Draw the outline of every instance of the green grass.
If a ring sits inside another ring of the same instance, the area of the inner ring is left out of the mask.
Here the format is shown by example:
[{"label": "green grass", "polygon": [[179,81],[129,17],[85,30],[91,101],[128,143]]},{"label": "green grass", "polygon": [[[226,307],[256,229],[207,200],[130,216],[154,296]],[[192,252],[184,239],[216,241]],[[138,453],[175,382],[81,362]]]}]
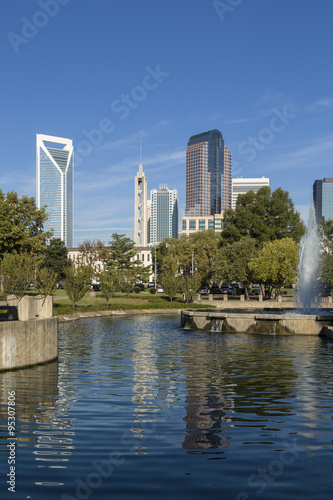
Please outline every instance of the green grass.
[{"label": "green grass", "polygon": [[[174,309],[197,308],[212,308],[212,306],[207,306],[200,304],[185,304],[180,297],[175,298],[171,303],[167,297],[152,295],[149,293],[131,294],[129,295],[118,293],[111,299],[108,307],[105,300],[98,292],[95,297],[91,297],[88,292],[84,298],[80,300],[74,309],[69,299],[65,298],[55,298],[53,309],[55,316],[71,314],[78,312],[96,312],[100,311],[131,310],[146,310],[159,309],[163,310]],[[58,297],[63,295],[55,295]]]}]

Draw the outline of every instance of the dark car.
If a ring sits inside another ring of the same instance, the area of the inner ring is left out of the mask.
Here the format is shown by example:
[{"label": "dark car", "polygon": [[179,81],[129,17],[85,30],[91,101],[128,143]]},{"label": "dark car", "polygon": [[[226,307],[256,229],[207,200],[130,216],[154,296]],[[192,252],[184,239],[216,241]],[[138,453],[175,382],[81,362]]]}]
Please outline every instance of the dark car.
[{"label": "dark car", "polygon": [[221,289],[222,288],[216,287],[213,288],[213,286],[210,291],[210,293],[214,295],[218,294],[222,294],[223,293]]},{"label": "dark car", "polygon": [[230,293],[230,289],[228,287],[225,287],[221,288],[221,293],[224,295],[229,295]]},{"label": "dark car", "polygon": [[198,288],[198,293],[202,295],[208,295],[210,291],[209,287],[207,286],[200,286],[199,290]]}]

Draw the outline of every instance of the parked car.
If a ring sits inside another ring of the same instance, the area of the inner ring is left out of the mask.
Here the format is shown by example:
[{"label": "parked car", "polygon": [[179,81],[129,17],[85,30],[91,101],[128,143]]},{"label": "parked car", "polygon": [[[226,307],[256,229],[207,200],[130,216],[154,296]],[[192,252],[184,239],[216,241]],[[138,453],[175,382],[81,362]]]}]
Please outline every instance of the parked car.
[{"label": "parked car", "polygon": [[148,288],[154,288],[155,287],[155,283],[153,282],[149,282],[148,284]]},{"label": "parked car", "polygon": [[252,290],[252,294],[257,295],[261,294],[260,293],[260,288],[255,288]]},{"label": "parked car", "polygon": [[218,294],[222,294],[223,293],[221,289],[217,287],[217,288],[215,287],[213,288],[211,288],[210,293],[214,295]]},{"label": "parked car", "polygon": [[199,290],[198,288],[198,293],[202,295],[208,295],[210,291],[209,287],[207,286],[200,286]]},{"label": "parked car", "polygon": [[164,293],[164,289],[162,287],[158,286],[157,287],[156,292],[159,293]]},{"label": "parked car", "polygon": [[229,295],[230,293],[230,291],[228,287],[222,287],[221,289],[221,293],[224,295]]}]

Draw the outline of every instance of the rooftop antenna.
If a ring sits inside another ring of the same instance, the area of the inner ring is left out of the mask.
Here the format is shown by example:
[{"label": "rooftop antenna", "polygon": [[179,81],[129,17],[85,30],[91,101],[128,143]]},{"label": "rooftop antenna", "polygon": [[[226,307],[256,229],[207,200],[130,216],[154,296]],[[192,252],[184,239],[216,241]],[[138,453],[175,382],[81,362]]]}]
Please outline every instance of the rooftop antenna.
[{"label": "rooftop antenna", "polygon": [[140,141],[140,164],[142,164],[142,141]]}]

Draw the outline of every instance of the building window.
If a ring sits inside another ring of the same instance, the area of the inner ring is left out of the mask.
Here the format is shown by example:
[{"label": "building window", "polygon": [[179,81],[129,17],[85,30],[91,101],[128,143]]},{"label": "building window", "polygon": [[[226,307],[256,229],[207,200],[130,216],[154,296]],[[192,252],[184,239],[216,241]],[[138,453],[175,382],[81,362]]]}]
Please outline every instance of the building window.
[{"label": "building window", "polygon": [[185,231],[186,231],[187,221],[183,219],[182,222],[182,230]]},{"label": "building window", "polygon": [[196,229],[196,220],[194,219],[190,219],[189,222],[189,230],[192,231],[190,230],[195,231]]},{"label": "building window", "polygon": [[213,219],[209,219],[208,222],[208,229],[210,229],[214,230],[215,228],[215,223]]},{"label": "building window", "polygon": [[206,228],[205,219],[199,219],[199,231],[207,229]]}]

